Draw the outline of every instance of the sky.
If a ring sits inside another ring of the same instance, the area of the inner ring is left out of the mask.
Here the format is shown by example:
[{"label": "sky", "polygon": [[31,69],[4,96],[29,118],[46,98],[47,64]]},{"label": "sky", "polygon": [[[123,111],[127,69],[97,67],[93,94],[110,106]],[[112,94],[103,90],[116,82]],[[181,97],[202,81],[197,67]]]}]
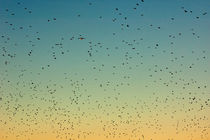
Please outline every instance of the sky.
[{"label": "sky", "polygon": [[0,134],[0,140],[125,140],[210,140],[210,120],[210,86],[210,62],[209,58],[210,50],[210,13],[210,0],[204,0],[93,0],[0,0]]}]

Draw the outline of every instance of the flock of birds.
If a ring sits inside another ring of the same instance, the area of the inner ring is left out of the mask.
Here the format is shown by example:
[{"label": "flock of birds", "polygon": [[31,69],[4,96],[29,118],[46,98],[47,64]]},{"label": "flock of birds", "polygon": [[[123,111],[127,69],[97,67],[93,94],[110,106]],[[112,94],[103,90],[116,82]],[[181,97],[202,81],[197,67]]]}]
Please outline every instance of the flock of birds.
[{"label": "flock of birds", "polygon": [[[200,41],[202,37],[197,29],[191,28],[189,32],[171,32],[170,30],[164,31],[164,40],[157,40],[158,36],[152,39],[153,33],[157,35],[161,34],[165,27],[158,25],[158,21],[145,26],[137,27],[130,21],[129,11],[124,11],[120,6],[112,9],[113,16],[108,20],[119,28],[110,33],[109,37],[113,38],[117,43],[104,41],[102,36],[99,42],[100,36],[95,40],[88,36],[88,33],[69,36],[63,36],[56,40],[48,40],[42,34],[42,30],[36,30],[37,23],[26,24],[25,22],[21,27],[16,21],[20,15],[14,12],[15,10],[9,8],[1,9],[1,17],[0,24],[5,30],[0,32],[1,36],[0,41],[0,120],[0,140],[28,140],[43,139],[45,135],[50,137],[45,139],[68,140],[118,139],[137,140],[176,140],[180,139],[191,140],[210,140],[210,96],[209,79],[203,80],[199,76],[206,78],[209,74],[208,70],[210,63],[208,56],[209,52],[208,48],[203,47]],[[191,16],[192,22],[198,22],[208,16],[208,12],[204,11],[198,14],[189,8],[181,6],[178,8],[185,17]],[[133,1],[133,7],[129,7],[130,11],[139,16],[139,18],[148,16],[142,11],[138,12],[139,8],[150,1],[138,0],[137,2]],[[189,37],[199,43],[198,49],[192,49],[179,43],[181,40]],[[32,17],[35,12],[29,7],[25,7],[23,2],[17,2],[16,6]],[[135,32],[148,32],[149,35],[134,37],[131,40],[129,36],[130,31]],[[59,17],[53,17],[44,19],[45,24],[55,23],[59,22]],[[102,24],[106,17],[103,15],[99,15],[96,20]],[[179,17],[172,17],[168,19],[169,24],[173,24]],[[86,7],[93,7],[98,1],[87,2]],[[79,13],[74,17],[79,20],[83,18],[83,14]],[[120,37],[121,32],[129,35],[124,37]],[[28,33],[23,35],[21,31],[25,31]],[[184,48],[179,50],[179,45]],[[166,43],[168,47],[163,47]],[[153,44],[149,44],[150,40]]]}]

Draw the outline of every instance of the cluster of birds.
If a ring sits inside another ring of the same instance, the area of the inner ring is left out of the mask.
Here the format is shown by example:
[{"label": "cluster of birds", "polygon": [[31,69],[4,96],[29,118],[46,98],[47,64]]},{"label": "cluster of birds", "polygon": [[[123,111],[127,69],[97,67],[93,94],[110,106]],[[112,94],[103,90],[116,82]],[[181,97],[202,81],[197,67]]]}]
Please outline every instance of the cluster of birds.
[{"label": "cluster of birds", "polygon": [[[209,74],[208,70],[210,63],[208,56],[209,51],[200,40],[202,39],[198,29],[191,28],[189,32],[176,32],[168,30],[164,32],[164,40],[153,38],[153,34],[162,36],[162,29],[167,27],[158,26],[158,22],[139,27],[130,21],[129,11],[125,11],[120,6],[113,9],[113,16],[108,20],[119,28],[109,34],[113,41],[108,42],[102,38],[92,39],[87,33],[83,34],[78,33],[70,36],[63,36],[56,40],[45,39],[40,30],[36,30],[36,24],[32,23],[28,25],[21,26],[12,20],[18,15],[12,9],[8,8],[1,12],[1,16],[5,15],[0,22],[7,32],[0,31],[1,36],[0,41],[0,134],[0,140],[10,140],[14,139],[21,140],[32,140],[43,136],[49,136],[53,139],[67,140],[102,139],[153,140],[176,140],[180,139],[193,140],[201,139],[206,140],[210,139],[210,122],[209,118],[210,100],[210,96],[209,79],[203,81]],[[205,19],[208,15],[207,11],[195,15],[193,11],[180,5],[182,11],[185,15],[190,14],[195,17],[192,21],[196,20]],[[141,17],[147,17],[143,12],[138,12],[139,7],[142,7],[150,1],[142,0],[134,3],[130,10]],[[181,40],[185,42],[185,38],[190,38],[199,44],[198,49],[192,49],[184,44],[180,44]],[[26,13],[33,17],[34,12],[30,8],[24,7],[24,3],[19,2],[15,4]],[[47,18],[43,21],[47,24],[59,22],[59,17]],[[141,34],[140,36],[131,38],[129,35],[130,31]],[[106,17],[100,14],[96,20],[104,21]],[[87,7],[91,7],[98,2],[87,2]],[[169,22],[174,22],[180,18],[170,17]],[[74,15],[78,20],[83,18],[82,14]],[[129,34],[125,37],[121,37],[121,34]],[[17,32],[19,34],[14,37]]]}]

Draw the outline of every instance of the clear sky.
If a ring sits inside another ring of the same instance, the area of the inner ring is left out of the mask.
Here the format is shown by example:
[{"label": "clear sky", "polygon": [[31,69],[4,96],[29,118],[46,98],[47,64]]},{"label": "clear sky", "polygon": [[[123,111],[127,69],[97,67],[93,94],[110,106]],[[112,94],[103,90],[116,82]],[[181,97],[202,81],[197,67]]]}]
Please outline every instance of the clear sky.
[{"label": "clear sky", "polygon": [[99,140],[210,140],[210,120],[210,86],[210,62],[209,58],[210,50],[210,0],[204,0],[73,0],[0,0],[0,134],[0,140]]}]

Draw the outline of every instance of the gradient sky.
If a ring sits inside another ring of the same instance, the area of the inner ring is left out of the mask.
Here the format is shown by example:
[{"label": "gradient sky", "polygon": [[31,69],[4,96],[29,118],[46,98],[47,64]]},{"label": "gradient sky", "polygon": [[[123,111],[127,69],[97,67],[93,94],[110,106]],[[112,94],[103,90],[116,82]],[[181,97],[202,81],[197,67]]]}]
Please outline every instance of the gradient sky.
[{"label": "gradient sky", "polygon": [[0,0],[0,134],[0,140],[121,140],[210,140],[210,120],[210,86],[210,62],[209,58],[210,50],[210,0],[143,0],[98,0]]}]

